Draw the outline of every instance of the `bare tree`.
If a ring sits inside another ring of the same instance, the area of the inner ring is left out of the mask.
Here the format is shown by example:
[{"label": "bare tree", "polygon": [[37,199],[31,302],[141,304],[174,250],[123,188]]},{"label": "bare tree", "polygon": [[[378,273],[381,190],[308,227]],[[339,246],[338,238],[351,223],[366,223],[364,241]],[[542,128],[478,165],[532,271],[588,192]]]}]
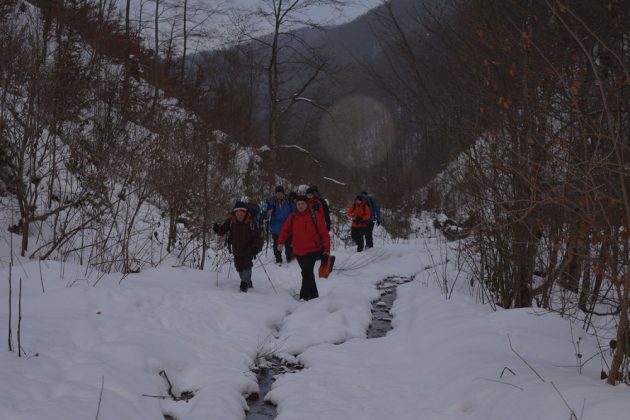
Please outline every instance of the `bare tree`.
[{"label": "bare tree", "polygon": [[329,61],[317,46],[311,45],[307,39],[301,35],[299,28],[321,29],[321,24],[308,17],[308,10],[316,6],[343,7],[345,0],[260,0],[258,10],[251,16],[266,23],[265,26],[249,22],[241,23],[241,34],[247,42],[253,41],[256,49],[260,48],[266,76],[266,99],[268,111],[268,135],[267,139],[273,155],[281,140],[282,125],[292,108],[300,101],[315,103],[308,95],[310,90],[324,74],[332,72]]},{"label": "bare tree", "polygon": [[[26,255],[32,223],[40,223],[80,203],[83,198],[82,193],[76,191],[61,197],[58,187],[60,183],[59,175],[65,162],[65,152],[67,145],[64,140],[69,131],[65,129],[72,121],[82,105],[81,95],[85,92],[87,82],[81,70],[81,60],[76,46],[77,39],[72,30],[62,22],[56,22],[56,49],[52,50],[47,44],[51,41],[45,36],[45,23],[43,17],[37,13],[26,12],[26,20],[14,23],[12,39],[23,46],[19,50],[3,49],[8,61],[12,63],[11,69],[3,73],[4,98],[1,111],[5,129],[3,137],[9,153],[9,168],[12,177],[16,182],[16,196],[20,213],[20,221],[13,229],[22,235],[22,256]],[[68,76],[76,71],[72,78]]]}]

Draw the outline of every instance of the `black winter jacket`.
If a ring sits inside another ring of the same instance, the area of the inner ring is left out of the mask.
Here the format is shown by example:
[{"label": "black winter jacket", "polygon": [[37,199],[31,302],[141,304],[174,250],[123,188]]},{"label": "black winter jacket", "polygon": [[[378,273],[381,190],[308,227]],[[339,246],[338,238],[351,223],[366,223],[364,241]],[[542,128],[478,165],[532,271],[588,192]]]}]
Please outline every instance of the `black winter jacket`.
[{"label": "black winter jacket", "polygon": [[238,222],[234,214],[220,226],[217,233],[220,235],[225,235],[230,231],[232,252],[234,256],[235,269],[239,272],[252,267],[253,265],[252,261],[255,255],[261,251],[263,245],[261,232],[248,212],[243,222]]}]

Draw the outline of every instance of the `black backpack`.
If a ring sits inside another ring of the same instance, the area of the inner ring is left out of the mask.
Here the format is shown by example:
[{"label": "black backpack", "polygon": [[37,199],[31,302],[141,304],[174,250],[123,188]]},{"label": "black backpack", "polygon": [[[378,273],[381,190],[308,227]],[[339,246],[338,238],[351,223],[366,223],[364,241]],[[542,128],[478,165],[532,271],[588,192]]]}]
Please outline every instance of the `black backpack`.
[{"label": "black backpack", "polygon": [[247,202],[249,203],[244,203],[247,210],[250,214],[252,218],[252,219],[256,224],[259,228],[260,226],[260,208],[259,204]]},{"label": "black backpack", "polygon": [[[320,196],[318,199],[319,203],[321,203],[323,211],[324,218],[327,230],[329,231],[331,230],[331,226],[330,209],[327,202],[324,198]],[[319,210],[319,206],[316,202],[313,209],[317,212]]]}]

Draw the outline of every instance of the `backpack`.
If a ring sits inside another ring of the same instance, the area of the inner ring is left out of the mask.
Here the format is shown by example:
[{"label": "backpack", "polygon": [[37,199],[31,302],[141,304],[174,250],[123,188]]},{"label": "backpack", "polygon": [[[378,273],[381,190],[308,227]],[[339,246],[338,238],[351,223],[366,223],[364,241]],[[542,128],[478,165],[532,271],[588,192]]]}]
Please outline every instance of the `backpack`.
[{"label": "backpack", "polygon": [[[319,203],[321,203],[323,211],[324,219],[326,226],[326,227],[329,232],[331,230],[331,226],[330,209],[326,200],[320,196],[318,199]],[[314,210],[319,210],[319,207],[316,203],[315,206]]]},{"label": "backpack", "polygon": [[246,208],[252,219],[256,224],[256,226],[260,227],[260,206],[255,203],[247,202],[245,203],[244,203]]},{"label": "backpack", "polygon": [[375,208],[374,202],[372,197],[368,196],[367,196],[365,201],[367,201],[367,204],[369,208],[370,214],[370,221],[374,221],[376,219]]},{"label": "backpack", "polygon": [[[311,207],[310,206],[309,210],[311,218],[315,226],[316,228],[317,226],[317,219],[315,213],[316,210]],[[297,214],[297,211],[293,211],[295,212],[291,213],[291,217],[294,219],[292,220],[293,222]]]},{"label": "backpack", "polygon": [[380,208],[377,202],[373,196],[369,195],[368,195],[364,197],[369,207],[370,213],[370,222],[376,222],[374,221],[380,222]]}]

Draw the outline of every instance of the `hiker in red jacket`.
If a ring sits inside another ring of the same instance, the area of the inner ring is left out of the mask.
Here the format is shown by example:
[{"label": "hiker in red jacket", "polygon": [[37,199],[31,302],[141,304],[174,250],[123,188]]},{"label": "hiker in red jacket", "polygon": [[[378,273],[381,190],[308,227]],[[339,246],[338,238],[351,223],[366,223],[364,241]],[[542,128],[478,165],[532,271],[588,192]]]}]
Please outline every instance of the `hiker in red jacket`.
[{"label": "hiker in red jacket", "polygon": [[302,284],[299,297],[305,300],[310,300],[319,296],[315,280],[314,269],[316,261],[320,259],[323,253],[328,256],[330,249],[330,237],[322,213],[313,211],[308,204],[307,196],[298,196],[296,200],[296,211],[290,215],[283,225],[279,238],[278,247],[281,253],[288,236],[292,235],[293,254],[296,256],[301,269],[302,279]]}]

